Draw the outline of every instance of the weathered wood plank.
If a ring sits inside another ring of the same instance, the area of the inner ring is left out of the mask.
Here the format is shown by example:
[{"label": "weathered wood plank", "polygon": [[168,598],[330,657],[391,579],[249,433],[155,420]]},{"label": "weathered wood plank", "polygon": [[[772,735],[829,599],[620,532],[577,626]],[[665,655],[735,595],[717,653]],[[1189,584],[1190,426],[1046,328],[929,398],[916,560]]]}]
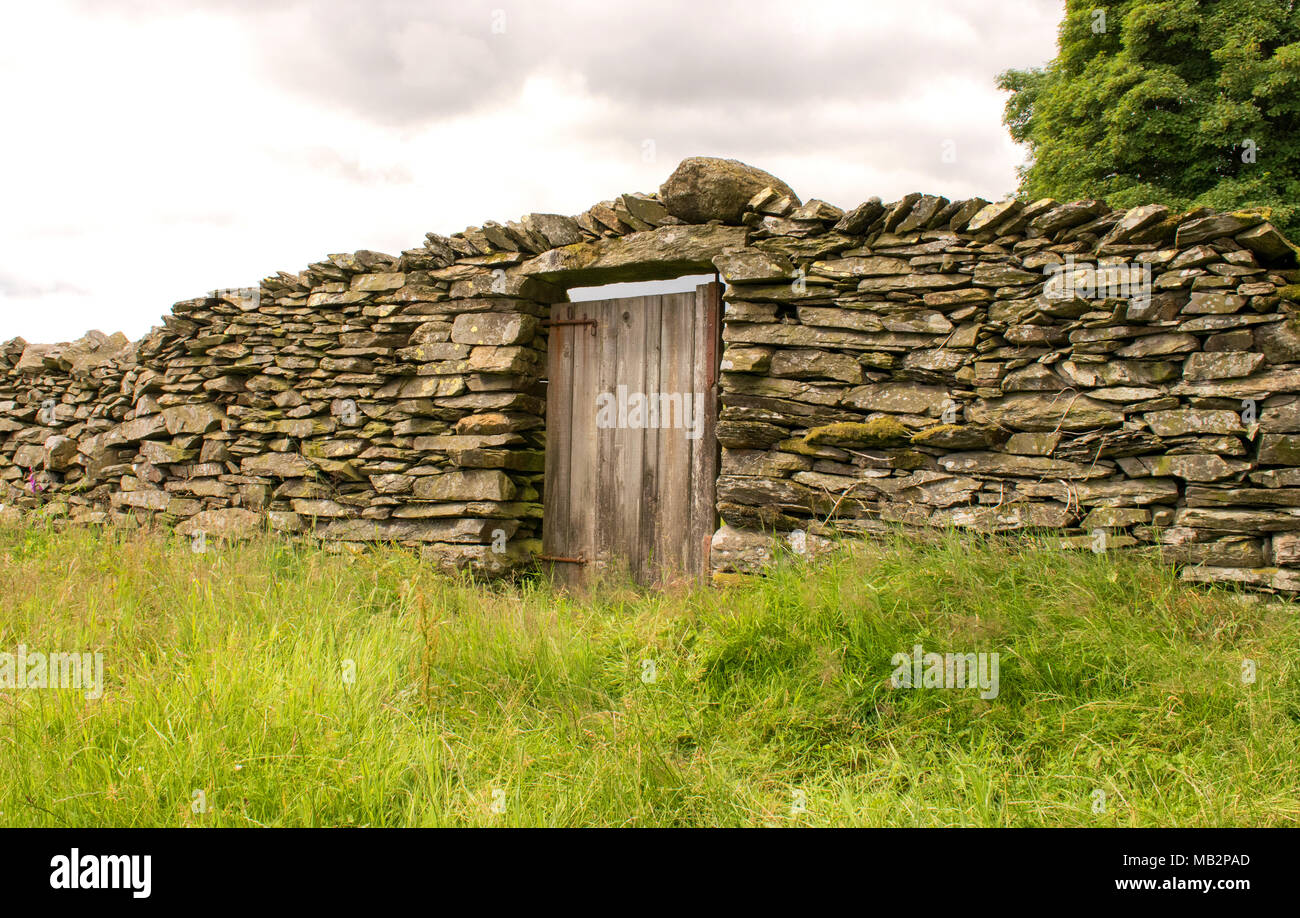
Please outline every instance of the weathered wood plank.
[{"label": "weathered wood plank", "polygon": [[[569,515],[572,551],[568,556],[594,559],[596,542],[595,496],[600,485],[595,418],[595,402],[598,380],[601,330],[596,312],[586,303],[573,305],[572,318],[596,318],[598,322],[595,335],[590,326],[573,326],[570,331],[573,349],[571,420],[571,492]],[[591,564],[585,565],[565,565],[568,569],[567,583],[577,585],[586,582]]]},{"label": "weathered wood plank", "polygon": [[[596,430],[595,466],[598,483],[595,498],[595,509],[593,553],[593,571],[606,569],[618,563],[618,555],[626,548],[616,542],[617,534],[615,526],[620,495],[617,490],[619,453],[616,427],[608,426]],[[612,381],[617,380],[618,340],[622,332],[620,321],[624,300],[607,300],[598,302],[598,320],[599,358],[596,370],[595,393],[611,391]]]},{"label": "weathered wood plank", "polygon": [[[566,557],[571,548],[570,502],[573,491],[571,481],[571,415],[574,384],[572,372],[574,361],[572,328],[554,325],[548,332],[548,393],[546,413],[547,434],[543,494],[544,507],[543,528],[543,554]],[[555,304],[551,310],[551,320],[572,318],[570,304]],[[550,574],[556,583],[567,583],[568,576],[562,565],[550,565]]]},{"label": "weathered wood plank", "polygon": [[[659,538],[662,533],[660,482],[660,442],[664,433],[648,422],[642,433],[643,456],[639,499],[641,506],[638,534],[638,541],[642,555],[642,581],[652,583],[658,582],[660,568],[666,561]],[[670,297],[651,296],[645,298],[644,375],[643,391],[649,400],[661,385],[662,325],[664,314],[669,309]],[[653,419],[657,422],[657,408]]]},{"label": "weathered wood plank", "polygon": [[[664,580],[680,579],[689,546],[690,503],[688,491],[691,444],[684,426],[669,426],[662,432],[660,517],[657,522],[660,537],[659,542],[665,565],[661,573]],[[660,418],[664,425],[685,424],[684,397],[691,392],[692,381],[691,368],[695,297],[688,293],[666,296],[661,375],[661,391],[683,406],[677,417]]]},{"label": "weathered wood plank", "polygon": [[689,529],[693,551],[689,559],[690,568],[703,578],[709,574],[709,548],[716,525],[716,486],[720,463],[720,449],[716,435],[718,411],[718,378],[721,340],[721,285],[715,282],[698,287],[696,291],[697,317],[692,369],[696,391],[704,394],[705,402],[702,436],[692,442],[690,494],[692,507]]},{"label": "weathered wood plank", "polygon": [[[633,418],[620,418],[616,441],[616,489],[621,498],[616,504],[615,544],[622,547],[629,574],[638,581],[643,581],[646,567],[646,552],[640,541],[640,523],[643,505],[640,499],[644,474],[645,448],[645,427],[631,423]],[[626,385],[629,399],[633,393],[645,393],[646,359],[645,346],[647,321],[645,296],[622,300],[623,308],[616,313],[619,323],[615,385]]]}]

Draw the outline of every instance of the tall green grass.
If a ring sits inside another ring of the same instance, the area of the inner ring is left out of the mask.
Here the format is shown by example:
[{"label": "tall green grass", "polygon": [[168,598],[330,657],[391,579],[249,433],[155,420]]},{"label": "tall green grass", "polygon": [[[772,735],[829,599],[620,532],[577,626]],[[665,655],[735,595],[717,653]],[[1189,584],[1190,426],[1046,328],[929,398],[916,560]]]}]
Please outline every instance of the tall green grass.
[{"label": "tall green grass", "polygon": [[[308,542],[265,538],[194,554],[187,542],[159,533],[104,529],[0,529],[0,650],[104,652],[107,690],[95,701],[74,690],[0,690],[0,826],[597,825],[605,826],[966,825],[1293,825],[1300,821],[1300,627],[1294,603],[1186,585],[1151,557],[1065,552],[1035,540],[1006,541],[951,534],[923,543],[902,538],[846,545],[827,563],[784,558],[767,577],[740,586],[656,594],[606,582],[585,596],[565,595],[540,582],[487,586],[440,576],[408,550],[382,547],[361,555],[330,553]],[[927,651],[1000,653],[1000,694],[986,701],[973,689],[894,689],[890,658],[918,643]],[[1241,680],[1246,658],[1258,667],[1253,685]]]}]

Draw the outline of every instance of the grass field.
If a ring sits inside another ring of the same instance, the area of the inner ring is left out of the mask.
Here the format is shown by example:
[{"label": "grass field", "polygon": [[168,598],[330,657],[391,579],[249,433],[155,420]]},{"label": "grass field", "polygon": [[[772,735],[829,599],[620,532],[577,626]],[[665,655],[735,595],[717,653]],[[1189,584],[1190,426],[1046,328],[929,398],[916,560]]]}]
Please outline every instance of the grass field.
[{"label": "grass field", "polygon": [[[739,586],[657,595],[609,583],[585,599],[556,593],[540,583],[488,586],[444,579],[401,548],[383,548],[355,557],[271,538],[194,554],[188,542],[157,533],[12,527],[0,530],[0,650],[103,652],[106,690],[98,700],[74,689],[0,688],[0,826],[591,825],[607,826],[972,825],[1294,825],[1300,822],[1300,618],[1291,602],[1181,585],[1170,570],[1149,558],[1059,551],[1040,541],[1012,543],[951,534],[926,545],[904,539],[846,545],[830,563],[781,562],[768,578]],[[892,687],[892,656],[917,644],[929,651],[1000,653],[999,692],[985,700],[978,690]],[[1255,661],[1254,683],[1242,680],[1245,660]]]}]

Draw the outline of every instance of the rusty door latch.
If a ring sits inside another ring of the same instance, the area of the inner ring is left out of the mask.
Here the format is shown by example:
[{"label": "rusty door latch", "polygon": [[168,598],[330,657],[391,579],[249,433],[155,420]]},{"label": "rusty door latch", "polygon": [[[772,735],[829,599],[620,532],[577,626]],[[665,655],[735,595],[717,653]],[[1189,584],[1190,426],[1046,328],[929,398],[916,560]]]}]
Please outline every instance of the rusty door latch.
[{"label": "rusty door latch", "polygon": [[597,319],[584,317],[577,319],[566,319],[544,320],[539,324],[543,327],[547,328],[559,326],[572,326],[585,325],[590,326],[592,337],[596,336]]}]

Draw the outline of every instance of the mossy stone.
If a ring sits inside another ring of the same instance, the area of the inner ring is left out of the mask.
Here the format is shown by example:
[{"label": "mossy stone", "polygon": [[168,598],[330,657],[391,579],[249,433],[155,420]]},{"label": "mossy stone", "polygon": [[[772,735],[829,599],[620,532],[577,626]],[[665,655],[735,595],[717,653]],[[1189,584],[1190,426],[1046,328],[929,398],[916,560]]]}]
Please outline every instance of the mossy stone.
[{"label": "mossy stone", "polygon": [[888,416],[881,416],[865,422],[837,422],[810,430],[804,439],[810,446],[861,447],[877,447],[902,444],[911,441],[910,433],[898,420]]}]

